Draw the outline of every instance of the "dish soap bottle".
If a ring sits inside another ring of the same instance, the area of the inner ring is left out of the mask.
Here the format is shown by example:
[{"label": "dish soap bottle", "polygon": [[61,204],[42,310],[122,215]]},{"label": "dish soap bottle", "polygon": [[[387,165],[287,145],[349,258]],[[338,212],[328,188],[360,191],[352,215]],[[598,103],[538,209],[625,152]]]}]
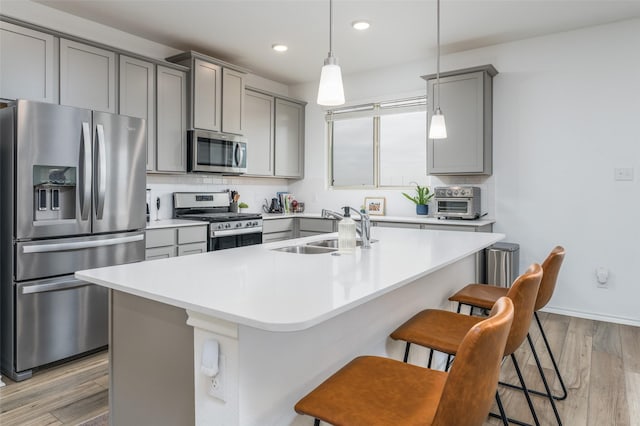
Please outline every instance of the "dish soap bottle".
[{"label": "dish soap bottle", "polygon": [[344,207],[344,215],[343,219],[339,222],[338,231],[338,247],[340,253],[352,253],[355,251],[356,243],[356,224],[354,220],[350,218],[350,207]]}]

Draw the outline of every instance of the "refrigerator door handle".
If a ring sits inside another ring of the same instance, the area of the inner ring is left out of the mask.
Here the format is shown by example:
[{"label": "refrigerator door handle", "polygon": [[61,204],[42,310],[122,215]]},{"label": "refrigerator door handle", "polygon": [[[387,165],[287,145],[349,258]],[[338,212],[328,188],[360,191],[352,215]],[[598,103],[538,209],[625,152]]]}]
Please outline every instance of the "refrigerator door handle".
[{"label": "refrigerator door handle", "polygon": [[89,216],[91,196],[91,177],[92,173],[91,156],[91,137],[90,126],[88,122],[82,122],[82,148],[83,152],[81,156],[82,166],[82,173],[80,183],[80,204],[81,220],[88,220]]},{"label": "refrigerator door handle", "polygon": [[98,167],[97,176],[97,180],[96,184],[97,188],[96,195],[96,215],[97,219],[102,219],[103,217],[106,188],[107,171],[106,158],[105,141],[104,128],[102,124],[97,124],[97,147],[98,145],[97,162]]},{"label": "refrigerator door handle", "polygon": [[129,236],[87,241],[81,241],[62,243],[54,243],[23,246],[23,253],[27,254],[32,253],[41,253],[61,251],[72,250],[76,250],[108,246],[127,243],[140,241],[144,239],[144,234],[140,234]]},{"label": "refrigerator door handle", "polygon": [[91,284],[84,281],[79,280],[75,279],[61,279],[63,280],[49,282],[38,284],[23,286],[20,293],[24,295],[28,294],[32,294],[46,292],[62,290],[86,286]]}]

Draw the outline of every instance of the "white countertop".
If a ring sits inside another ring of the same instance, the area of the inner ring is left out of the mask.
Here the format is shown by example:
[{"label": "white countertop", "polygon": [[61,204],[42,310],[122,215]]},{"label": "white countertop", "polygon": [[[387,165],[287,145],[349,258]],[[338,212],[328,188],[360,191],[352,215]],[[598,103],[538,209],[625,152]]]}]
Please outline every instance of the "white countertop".
[{"label": "white countertop", "polygon": [[146,228],[147,230],[156,229],[169,228],[173,227],[196,226],[207,226],[209,222],[189,220],[179,219],[164,219],[162,220],[152,220],[149,222],[147,222]]},{"label": "white countertop", "polygon": [[[495,219],[455,220],[457,219],[441,219],[431,216],[379,216],[371,215],[370,218],[372,222],[397,222],[423,224],[446,225],[463,226],[478,227],[495,223]],[[304,218],[321,218],[320,213],[300,213],[290,214],[268,213],[263,213],[263,220],[267,220],[289,218],[299,217]],[[358,220],[357,215],[354,214],[353,219]]]},{"label": "white countertop", "polygon": [[297,254],[273,251],[269,249],[335,237],[336,233],[186,256],[102,268],[77,272],[75,277],[103,286],[244,325],[270,331],[291,331],[304,330],[457,261],[503,239],[505,235],[494,233],[475,233],[451,231],[413,230],[376,227],[372,229],[372,237],[379,240],[368,250],[357,248],[355,254],[335,256],[330,254]]}]

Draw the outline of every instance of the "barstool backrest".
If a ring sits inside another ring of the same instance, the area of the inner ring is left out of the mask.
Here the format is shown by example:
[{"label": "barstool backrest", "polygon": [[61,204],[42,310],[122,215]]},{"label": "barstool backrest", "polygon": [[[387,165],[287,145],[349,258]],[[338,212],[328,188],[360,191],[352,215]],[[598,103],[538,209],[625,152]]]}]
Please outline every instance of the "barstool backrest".
[{"label": "barstool backrest", "polygon": [[507,295],[514,302],[514,318],[505,349],[505,356],[511,355],[522,343],[528,334],[534,310],[535,303],[543,273],[542,267],[538,264],[534,262],[527,270],[515,280]]},{"label": "barstool backrest", "polygon": [[544,307],[548,303],[554,292],[560,268],[563,262],[565,254],[565,249],[561,246],[556,246],[544,261],[542,265],[543,275],[534,310],[537,311]]},{"label": "barstool backrest", "polygon": [[491,407],[495,394],[499,377],[501,362],[509,332],[514,318],[514,304],[508,297],[501,297],[494,305],[489,318],[477,324],[469,330],[460,345],[454,362],[447,378],[433,422],[431,426],[469,426],[482,425]]}]

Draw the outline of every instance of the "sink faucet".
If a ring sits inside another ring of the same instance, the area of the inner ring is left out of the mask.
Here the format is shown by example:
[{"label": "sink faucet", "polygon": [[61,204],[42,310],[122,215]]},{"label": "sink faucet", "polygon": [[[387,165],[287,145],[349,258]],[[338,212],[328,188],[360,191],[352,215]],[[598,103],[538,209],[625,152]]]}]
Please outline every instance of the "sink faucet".
[{"label": "sink faucet", "polygon": [[[356,223],[356,232],[360,237],[362,241],[362,248],[366,249],[371,247],[371,223],[369,215],[365,213],[362,213],[352,207],[346,206],[351,211],[357,213],[360,218],[360,221]],[[332,210],[322,209],[321,213],[321,217],[324,218],[340,220],[345,217],[341,214]]]}]

